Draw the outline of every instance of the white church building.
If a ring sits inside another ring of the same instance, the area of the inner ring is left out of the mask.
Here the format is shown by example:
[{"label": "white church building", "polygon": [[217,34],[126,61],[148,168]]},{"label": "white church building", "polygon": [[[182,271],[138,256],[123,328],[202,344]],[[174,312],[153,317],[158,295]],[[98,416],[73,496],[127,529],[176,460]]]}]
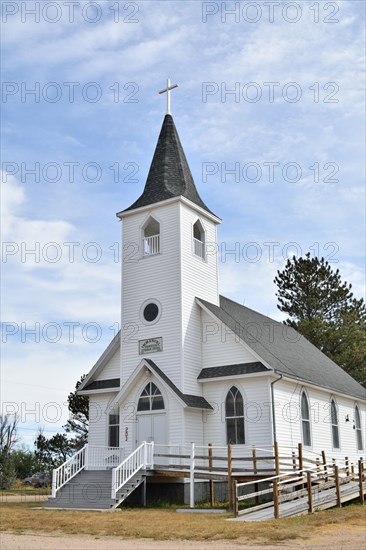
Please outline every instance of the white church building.
[{"label": "white church building", "polygon": [[[145,442],[176,449],[190,448],[193,442],[200,449],[210,444],[216,449],[225,449],[229,444],[235,456],[246,455],[249,449],[268,449],[277,444],[284,454],[296,454],[300,443],[304,453],[315,456],[322,452],[332,459],[348,459],[355,463],[364,456],[366,415],[365,404],[365,389],[342,369],[293,329],[220,295],[218,284],[217,229],[222,220],[205,205],[199,196],[172,117],[169,113],[164,119],[144,189],[140,197],[117,214],[122,226],[122,274],[121,331],[113,340],[91,370],[79,388],[79,395],[88,396],[90,405],[89,448],[85,469],[98,469],[98,461],[113,455],[113,467],[124,461]],[[184,484],[184,476],[175,475],[174,482]]]}]

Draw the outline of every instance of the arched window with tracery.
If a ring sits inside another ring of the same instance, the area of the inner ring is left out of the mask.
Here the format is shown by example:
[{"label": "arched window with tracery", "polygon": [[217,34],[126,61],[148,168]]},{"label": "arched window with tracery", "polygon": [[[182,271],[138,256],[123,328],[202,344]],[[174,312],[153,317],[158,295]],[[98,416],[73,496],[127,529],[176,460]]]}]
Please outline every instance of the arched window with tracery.
[{"label": "arched window with tracery", "polygon": [[157,386],[153,382],[149,382],[145,387],[139,399],[138,403],[137,412],[147,411],[151,411],[160,410],[164,409],[164,401],[161,392]]},{"label": "arched window with tracery", "polygon": [[245,444],[244,411],[244,404],[242,395],[238,389],[234,385],[229,391],[226,398],[225,405],[226,432],[227,436],[227,444]]}]

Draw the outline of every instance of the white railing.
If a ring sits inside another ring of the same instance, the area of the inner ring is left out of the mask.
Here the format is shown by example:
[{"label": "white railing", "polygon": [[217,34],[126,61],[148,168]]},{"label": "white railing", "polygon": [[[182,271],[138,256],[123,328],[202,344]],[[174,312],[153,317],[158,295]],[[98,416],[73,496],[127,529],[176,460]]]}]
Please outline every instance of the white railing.
[{"label": "white railing", "polygon": [[199,257],[203,259],[205,259],[205,246],[203,242],[195,238],[193,238],[193,246],[194,254]]},{"label": "white railing", "polygon": [[117,447],[107,447],[88,445],[87,452],[86,469],[95,470],[107,469],[116,467],[124,460],[125,456],[124,449]]},{"label": "white railing", "polygon": [[143,255],[146,256],[157,254],[160,252],[160,234],[144,238],[143,245]]},{"label": "white railing", "polygon": [[52,485],[52,497],[55,498],[58,490],[69,481],[82,470],[84,469],[86,465],[87,449],[88,445],[85,445],[84,447],[60,466],[56,469],[53,470]]},{"label": "white railing", "polygon": [[148,443],[144,442],[134,451],[117,467],[112,470],[112,487],[111,498],[116,500],[116,494],[139,470],[153,467],[154,443]]}]

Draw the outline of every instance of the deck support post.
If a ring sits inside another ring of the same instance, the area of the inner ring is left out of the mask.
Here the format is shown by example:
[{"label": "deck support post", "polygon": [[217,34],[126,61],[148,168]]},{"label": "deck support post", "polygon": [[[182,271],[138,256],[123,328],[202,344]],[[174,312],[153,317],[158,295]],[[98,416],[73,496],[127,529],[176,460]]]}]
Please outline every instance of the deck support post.
[{"label": "deck support post", "polygon": [[232,449],[231,444],[228,444],[227,454],[228,466],[228,484],[229,502],[229,506],[230,510],[233,510],[233,495],[232,474]]},{"label": "deck support post", "polygon": [[339,471],[339,467],[336,465],[334,465],[335,486],[336,490],[336,494],[337,506],[340,507],[341,507],[341,501],[340,488]]},{"label": "deck support post", "polygon": [[146,485],[147,483],[146,478],[145,478],[142,484],[142,496],[141,494],[142,506],[145,507],[146,507],[147,502],[146,495]]},{"label": "deck support post", "polygon": [[[214,482],[212,478],[211,477],[209,482],[210,490],[210,507],[214,507],[215,498],[214,491]],[[210,473],[213,467],[213,457],[212,444],[210,443],[208,444],[209,458],[209,469]]]},{"label": "deck support post", "polygon": [[313,507],[312,488],[312,483],[311,472],[309,471],[307,471],[307,482],[308,502],[308,513],[313,513]]},{"label": "deck support post", "polygon": [[364,499],[363,480],[363,474],[364,476],[363,469],[363,464],[362,460],[359,460],[358,463],[358,469],[359,487],[360,491],[359,500],[360,504],[364,505]]},{"label": "deck support post", "polygon": [[278,481],[276,478],[273,482],[273,491],[274,511],[274,518],[277,519],[280,517],[279,506],[279,496]]},{"label": "deck support post", "polygon": [[195,506],[194,489],[194,479],[195,459],[195,446],[193,442],[191,445],[190,470],[190,507],[192,510]]}]

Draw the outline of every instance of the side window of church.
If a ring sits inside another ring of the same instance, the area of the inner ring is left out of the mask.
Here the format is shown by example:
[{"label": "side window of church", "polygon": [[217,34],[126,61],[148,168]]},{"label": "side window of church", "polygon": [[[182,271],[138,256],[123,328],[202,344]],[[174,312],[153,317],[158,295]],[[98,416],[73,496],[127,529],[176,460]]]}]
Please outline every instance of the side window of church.
[{"label": "side window of church", "polygon": [[109,414],[109,419],[108,440],[108,446],[111,447],[119,447],[119,415],[117,414]]},{"label": "side window of church", "polygon": [[308,399],[306,393],[302,391],[301,402],[301,412],[302,428],[303,444],[306,446],[311,446],[311,436],[310,415],[310,411]]},{"label": "side window of church", "polygon": [[150,216],[143,228],[143,256],[149,256],[161,253],[160,252],[160,225],[158,221],[154,218]]},{"label": "side window of church", "polygon": [[226,398],[225,407],[227,442],[229,444],[245,444],[244,416],[244,407],[242,394],[240,392],[234,385],[229,391]]},{"label": "side window of church", "polygon": [[355,422],[354,426],[356,431],[356,436],[357,450],[359,451],[363,450],[363,440],[362,435],[361,418],[358,406],[356,404],[355,411]]},{"label": "side window of church", "polygon": [[334,399],[332,399],[331,402],[331,417],[332,439],[332,444],[333,448],[339,449],[340,447],[339,428],[338,415],[337,406]]},{"label": "side window of church", "polygon": [[205,260],[205,231],[199,219],[193,226],[193,251],[194,255],[198,256],[203,260]]}]

